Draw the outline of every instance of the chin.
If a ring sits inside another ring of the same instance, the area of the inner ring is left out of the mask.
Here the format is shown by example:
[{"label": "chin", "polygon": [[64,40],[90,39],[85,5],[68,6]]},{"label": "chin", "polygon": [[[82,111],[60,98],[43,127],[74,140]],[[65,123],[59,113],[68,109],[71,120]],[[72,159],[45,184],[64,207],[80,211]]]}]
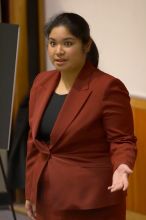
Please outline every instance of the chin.
[{"label": "chin", "polygon": [[69,71],[71,68],[65,66],[61,66],[55,65],[56,69],[59,71]]}]

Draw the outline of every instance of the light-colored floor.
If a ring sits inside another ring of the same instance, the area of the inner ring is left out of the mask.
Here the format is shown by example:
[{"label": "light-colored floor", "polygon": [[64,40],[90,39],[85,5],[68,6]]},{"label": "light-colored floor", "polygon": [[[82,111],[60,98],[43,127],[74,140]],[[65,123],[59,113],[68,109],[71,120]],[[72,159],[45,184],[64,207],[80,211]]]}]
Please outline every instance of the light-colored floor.
[{"label": "light-colored floor", "polygon": [[[0,220],[14,220],[12,213],[10,210],[0,210]],[[16,216],[17,220],[29,220],[27,216],[23,214],[17,213],[16,212]]]},{"label": "light-colored floor", "polygon": [[126,220],[146,220],[146,215],[142,215],[138,213],[135,213],[127,210],[127,216]]},{"label": "light-colored floor", "polygon": [[[146,220],[146,215],[142,215],[138,213],[130,212],[132,211],[127,210],[127,213],[126,220]],[[16,211],[17,212],[21,213],[26,214],[25,210],[24,205],[15,205],[14,207]]]}]

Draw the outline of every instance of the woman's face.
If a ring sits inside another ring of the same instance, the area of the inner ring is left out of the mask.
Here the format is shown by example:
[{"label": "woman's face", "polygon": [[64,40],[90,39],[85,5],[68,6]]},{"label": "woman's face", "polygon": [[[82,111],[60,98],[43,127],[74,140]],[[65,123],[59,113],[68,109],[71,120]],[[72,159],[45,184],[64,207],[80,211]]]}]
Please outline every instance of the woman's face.
[{"label": "woman's face", "polygon": [[80,39],[71,34],[67,28],[63,26],[59,26],[54,28],[53,28],[49,36],[48,45],[48,53],[51,61],[57,70],[65,72],[72,71],[74,71],[81,67],[84,63],[86,58],[86,54],[89,50],[89,45],[83,45]]}]

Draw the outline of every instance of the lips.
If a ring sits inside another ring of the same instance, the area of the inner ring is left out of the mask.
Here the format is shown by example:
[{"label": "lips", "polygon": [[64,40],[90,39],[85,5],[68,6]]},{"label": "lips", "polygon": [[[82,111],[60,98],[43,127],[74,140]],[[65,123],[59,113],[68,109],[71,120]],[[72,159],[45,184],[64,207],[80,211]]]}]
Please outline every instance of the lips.
[{"label": "lips", "polygon": [[64,64],[67,60],[63,59],[56,59],[54,60],[56,64],[60,65]]},{"label": "lips", "polygon": [[55,59],[56,62],[65,62],[67,60],[63,59]]}]

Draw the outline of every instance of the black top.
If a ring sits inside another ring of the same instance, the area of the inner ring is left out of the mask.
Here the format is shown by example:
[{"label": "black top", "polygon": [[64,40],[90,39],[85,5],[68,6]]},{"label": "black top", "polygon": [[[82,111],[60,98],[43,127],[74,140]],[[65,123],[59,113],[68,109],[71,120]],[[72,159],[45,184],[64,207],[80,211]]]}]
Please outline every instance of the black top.
[{"label": "black top", "polygon": [[55,93],[54,92],[51,98],[51,99],[46,107],[46,108],[43,114],[42,118],[40,122],[40,126],[39,127],[37,136],[39,140],[43,140],[44,141],[49,142],[50,132],[51,134],[52,129],[57,118],[57,116],[62,106],[67,95],[68,94],[62,95]]}]

